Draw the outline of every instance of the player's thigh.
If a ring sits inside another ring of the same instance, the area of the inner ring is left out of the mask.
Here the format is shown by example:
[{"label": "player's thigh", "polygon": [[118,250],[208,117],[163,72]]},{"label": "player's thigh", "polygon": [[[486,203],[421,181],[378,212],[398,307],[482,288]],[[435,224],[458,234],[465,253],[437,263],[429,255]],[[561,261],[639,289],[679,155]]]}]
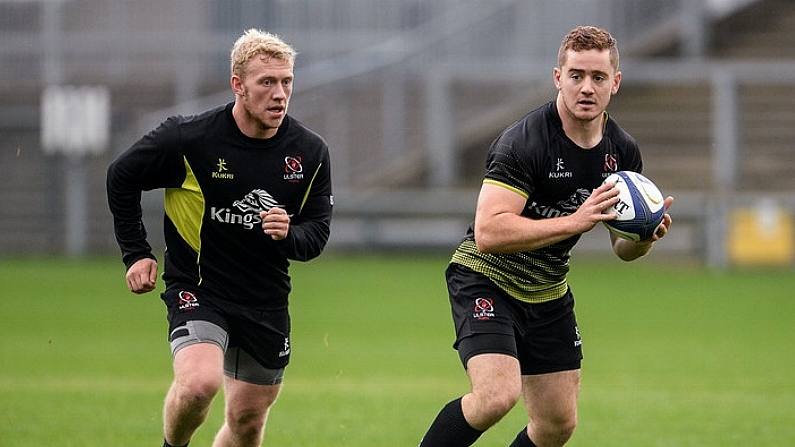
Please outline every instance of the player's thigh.
[{"label": "player's thigh", "polygon": [[217,344],[204,342],[189,345],[182,348],[174,355],[173,362],[175,382],[186,386],[208,388],[204,391],[210,393],[219,388],[223,382],[223,372],[224,352]]},{"label": "player's thigh", "polygon": [[511,399],[518,399],[522,389],[522,382],[519,362],[514,356],[497,353],[486,353],[473,356],[467,363],[467,371],[472,387],[472,392],[477,395],[487,395]]},{"label": "player's thigh", "polygon": [[579,393],[581,372],[579,368],[565,371],[543,374],[522,376],[522,391],[526,409],[531,421],[550,423],[559,423],[576,422],[577,408],[577,401]]},{"label": "player's thigh", "polygon": [[503,354],[486,353],[474,356],[467,363],[467,370],[472,386],[472,391],[464,396],[461,403],[464,416],[471,426],[479,430],[486,430],[497,422],[514,407],[520,397],[521,389],[521,379],[519,361],[514,357]]},{"label": "player's thigh", "polygon": [[238,347],[229,347],[225,355],[224,368],[224,372],[227,377],[252,384],[261,385],[279,385],[283,382],[285,370],[285,367],[275,368],[268,368],[262,364],[247,352]]}]

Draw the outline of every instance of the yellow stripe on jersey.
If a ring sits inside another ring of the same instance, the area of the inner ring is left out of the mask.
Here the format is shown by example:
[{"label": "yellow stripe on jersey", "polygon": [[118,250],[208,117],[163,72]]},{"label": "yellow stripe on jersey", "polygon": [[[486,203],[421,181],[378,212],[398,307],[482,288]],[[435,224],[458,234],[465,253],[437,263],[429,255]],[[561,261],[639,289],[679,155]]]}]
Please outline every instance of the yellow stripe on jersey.
[{"label": "yellow stripe on jersey", "polygon": [[185,159],[186,176],[180,188],[166,188],[165,193],[165,211],[167,215],[174,224],[181,237],[199,254],[201,250],[201,228],[205,206],[205,202],[203,194],[196,178],[187,160]]},{"label": "yellow stripe on jersey", "polygon": [[529,197],[528,193],[522,190],[502,182],[495,180],[486,178],[483,182],[485,184],[489,184],[499,186],[517,193],[523,197],[523,198],[528,199]]},{"label": "yellow stripe on jersey", "polygon": [[312,177],[303,198],[300,207],[298,211],[299,216],[300,215],[306,202],[308,199],[312,186],[317,175],[319,171],[322,166],[322,163],[320,163],[317,168]]}]

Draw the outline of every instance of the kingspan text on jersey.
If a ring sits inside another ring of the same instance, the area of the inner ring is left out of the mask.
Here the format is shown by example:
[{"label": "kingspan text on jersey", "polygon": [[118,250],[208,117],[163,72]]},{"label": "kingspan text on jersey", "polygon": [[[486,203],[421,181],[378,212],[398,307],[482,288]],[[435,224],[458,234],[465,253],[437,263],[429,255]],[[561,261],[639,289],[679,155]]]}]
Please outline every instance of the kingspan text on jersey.
[{"label": "kingspan text on jersey", "polygon": [[223,223],[241,225],[246,229],[251,229],[259,225],[262,221],[259,215],[251,213],[245,214],[236,214],[231,212],[232,208],[221,208],[211,207],[210,214],[211,219]]}]

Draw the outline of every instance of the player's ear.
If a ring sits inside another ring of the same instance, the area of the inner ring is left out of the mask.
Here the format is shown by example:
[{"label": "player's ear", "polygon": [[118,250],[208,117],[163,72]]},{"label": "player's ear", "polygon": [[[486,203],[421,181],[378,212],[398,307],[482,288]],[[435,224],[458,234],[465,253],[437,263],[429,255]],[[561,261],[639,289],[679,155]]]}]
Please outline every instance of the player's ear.
[{"label": "player's ear", "polygon": [[232,75],[230,79],[230,85],[234,93],[238,96],[244,96],[244,91],[242,79],[236,75]]},{"label": "player's ear", "polygon": [[614,76],[612,89],[611,90],[611,94],[615,94],[618,92],[622,75],[620,71],[617,71],[615,76]]},{"label": "player's ear", "polygon": [[561,71],[559,67],[554,67],[553,70],[553,78],[554,84],[557,90],[560,91],[561,89]]}]

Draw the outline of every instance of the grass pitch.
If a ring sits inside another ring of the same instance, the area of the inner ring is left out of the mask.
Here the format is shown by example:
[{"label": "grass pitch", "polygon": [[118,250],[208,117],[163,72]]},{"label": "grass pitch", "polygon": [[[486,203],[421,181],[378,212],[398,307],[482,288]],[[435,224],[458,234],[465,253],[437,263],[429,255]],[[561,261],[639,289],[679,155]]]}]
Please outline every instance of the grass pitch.
[{"label": "grass pitch", "polygon": [[[740,271],[710,272],[694,266],[678,266],[645,260],[627,265],[616,260],[580,260],[575,258],[571,277],[585,352],[579,426],[569,446],[795,446],[795,357],[792,353],[795,277],[791,271]],[[309,263],[293,265],[293,358],[281,396],[271,415],[264,446],[414,447],[441,406],[467,391],[467,381],[451,345],[453,333],[442,274],[449,256],[348,256],[329,254]],[[125,290],[123,266],[116,258],[70,261],[47,259],[0,259],[0,446],[160,446],[162,401],[171,378],[164,309],[156,292],[138,297]],[[475,445],[499,447],[508,445],[525,421],[521,404]],[[222,401],[219,396],[207,422],[190,445],[207,447],[222,419]]]}]

